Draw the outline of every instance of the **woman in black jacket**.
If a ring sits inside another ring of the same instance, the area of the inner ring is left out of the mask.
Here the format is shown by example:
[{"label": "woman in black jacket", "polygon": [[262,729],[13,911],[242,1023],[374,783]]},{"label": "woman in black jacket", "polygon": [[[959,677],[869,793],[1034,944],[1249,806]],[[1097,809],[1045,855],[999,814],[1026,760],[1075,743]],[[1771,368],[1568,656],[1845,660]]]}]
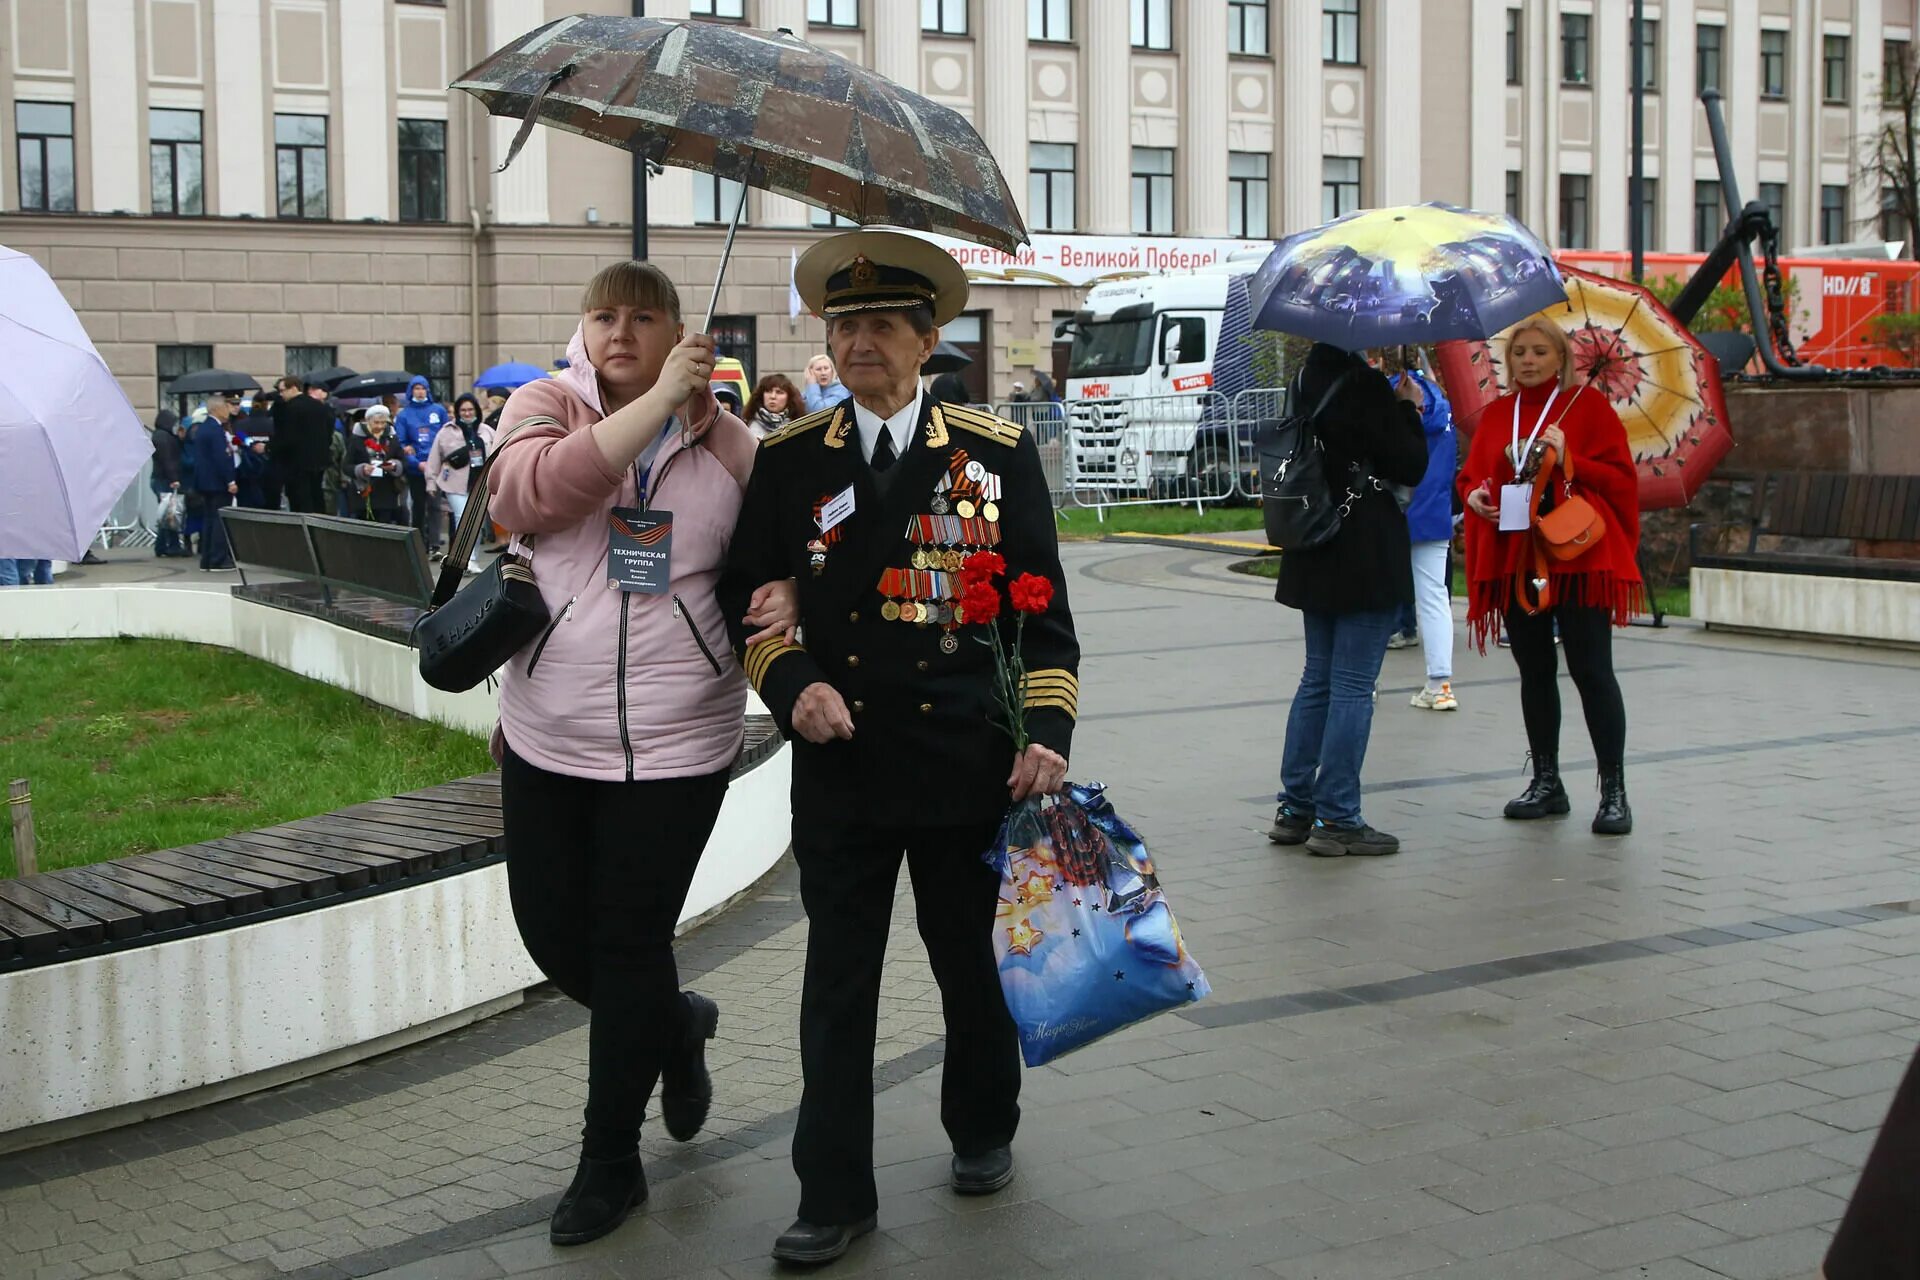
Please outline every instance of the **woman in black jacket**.
[{"label": "woman in black jacket", "polygon": [[1424,395],[1416,379],[1404,379],[1397,389],[1359,356],[1319,342],[1310,351],[1294,394],[1296,411],[1307,412],[1341,381],[1317,422],[1330,484],[1352,496],[1336,536],[1320,546],[1283,553],[1275,599],[1303,614],[1306,649],[1304,670],[1289,715],[1281,767],[1282,787],[1270,840],[1281,845],[1303,844],[1318,856],[1395,854],[1399,840],[1366,825],[1360,813],[1360,774],[1370,732],[1375,682],[1400,609],[1413,599],[1409,533],[1404,513],[1387,484],[1415,486],[1428,466],[1420,413]]}]

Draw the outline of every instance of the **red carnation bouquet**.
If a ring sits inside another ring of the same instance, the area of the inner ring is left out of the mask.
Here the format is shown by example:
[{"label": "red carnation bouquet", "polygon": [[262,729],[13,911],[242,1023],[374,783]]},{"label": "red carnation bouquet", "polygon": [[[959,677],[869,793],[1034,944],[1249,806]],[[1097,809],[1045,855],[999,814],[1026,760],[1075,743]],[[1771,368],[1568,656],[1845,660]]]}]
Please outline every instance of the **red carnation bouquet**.
[{"label": "red carnation bouquet", "polygon": [[[974,638],[991,649],[995,658],[996,692],[1003,727],[1008,731],[1018,752],[1030,745],[1025,724],[1026,696],[1026,671],[1023,653],[1023,634],[1026,617],[1047,611],[1055,588],[1047,578],[1026,572],[1006,583],[1004,598],[994,579],[1004,577],[1007,567],[1004,558],[994,551],[979,551],[966,558],[959,573],[963,590],[959,608],[966,623],[983,628]],[[998,621],[1005,605],[1011,605],[1016,620],[1012,646],[1002,644]]]}]

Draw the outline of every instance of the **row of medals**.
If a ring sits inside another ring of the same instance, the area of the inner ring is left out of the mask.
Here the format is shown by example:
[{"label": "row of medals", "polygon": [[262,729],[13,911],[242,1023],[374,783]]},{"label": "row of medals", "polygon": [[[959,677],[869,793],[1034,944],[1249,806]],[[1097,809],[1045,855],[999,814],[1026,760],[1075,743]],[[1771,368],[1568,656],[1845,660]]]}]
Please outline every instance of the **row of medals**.
[{"label": "row of medals", "polygon": [[[960,644],[952,628],[965,623],[964,610],[953,602],[903,601],[888,599],[882,604],[881,613],[885,620],[938,625],[948,628],[939,641],[942,653],[956,653]],[[963,497],[950,503],[944,493],[935,493],[928,507],[934,515],[953,514],[969,521],[977,516],[997,525],[1000,513],[997,503],[991,500],[982,502],[970,497]],[[909,562],[915,570],[957,573],[970,553],[956,548],[921,547],[914,549]]]}]

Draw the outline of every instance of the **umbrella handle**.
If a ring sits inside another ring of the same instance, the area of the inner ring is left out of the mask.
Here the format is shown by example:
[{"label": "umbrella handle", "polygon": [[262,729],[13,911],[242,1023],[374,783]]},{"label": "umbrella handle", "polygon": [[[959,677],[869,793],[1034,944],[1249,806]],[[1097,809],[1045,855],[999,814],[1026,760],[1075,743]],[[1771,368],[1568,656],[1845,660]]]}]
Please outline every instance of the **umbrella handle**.
[{"label": "umbrella handle", "polygon": [[742,181],[717,270],[707,313],[702,329],[702,333],[710,333],[720,287],[743,214],[748,192],[748,183]]}]

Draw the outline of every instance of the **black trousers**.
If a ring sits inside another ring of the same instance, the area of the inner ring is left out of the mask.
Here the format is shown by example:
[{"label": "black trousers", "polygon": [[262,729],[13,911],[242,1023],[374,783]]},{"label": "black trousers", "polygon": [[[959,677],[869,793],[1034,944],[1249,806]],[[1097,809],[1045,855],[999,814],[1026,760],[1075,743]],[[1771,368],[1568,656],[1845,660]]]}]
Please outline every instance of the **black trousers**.
[{"label": "black trousers", "polygon": [[324,504],[323,471],[293,470],[287,474],[286,491],[288,506],[291,511],[298,513],[333,514]]},{"label": "black trousers", "polygon": [[411,499],[411,524],[420,531],[430,551],[438,545],[431,518],[433,503],[428,493],[424,473],[408,473],[406,478]]},{"label": "black trousers", "polygon": [[645,1109],[667,1057],[680,1046],[687,1016],[671,943],[696,867],[716,822],[729,781],[729,770],[705,776],[628,783],[597,781],[550,773],[524,761],[509,749],[502,767],[502,802],[511,900],[519,932],[532,958],[563,993],[591,1009],[583,1154],[612,1159],[634,1153]]},{"label": "black trousers", "polygon": [[854,1222],[876,1211],[877,1195],[872,1163],[874,1053],[883,964],[900,862],[904,853],[912,883],[918,924],[941,995],[946,1033],[940,1116],[956,1153],[974,1156],[1011,1142],[1019,1120],[1020,1061],[1016,1031],[1001,993],[992,944],[999,878],[980,858],[998,831],[999,815],[975,825],[923,828],[849,826],[832,832],[797,823],[793,843],[810,930],[800,1017],[804,1087],[792,1158],[801,1184],[800,1218],[820,1226]]},{"label": "black trousers", "polygon": [[1522,709],[1529,747],[1536,760],[1557,758],[1561,719],[1557,652],[1553,641],[1556,622],[1566,656],[1569,673],[1578,691],[1597,760],[1603,770],[1619,768],[1623,762],[1626,734],[1626,715],[1623,697],[1612,666],[1612,620],[1607,608],[1557,604],[1535,616],[1510,606],[1505,619],[1512,654],[1520,673]]}]

